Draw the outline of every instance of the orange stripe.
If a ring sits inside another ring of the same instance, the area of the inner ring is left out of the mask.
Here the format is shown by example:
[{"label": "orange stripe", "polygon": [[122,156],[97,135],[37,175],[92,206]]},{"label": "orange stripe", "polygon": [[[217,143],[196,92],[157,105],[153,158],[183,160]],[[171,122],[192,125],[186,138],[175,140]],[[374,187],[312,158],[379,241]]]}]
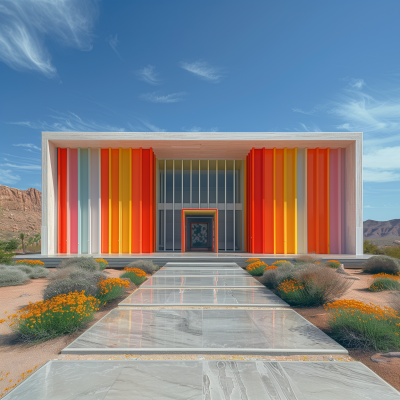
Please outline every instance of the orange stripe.
[{"label": "orange stripe", "polygon": [[275,226],[276,252],[278,254],[284,254],[285,249],[284,246],[284,149],[276,149],[275,154],[275,186],[276,222]]},{"label": "orange stripe", "polygon": [[119,149],[111,149],[111,177],[110,175],[111,183],[111,253],[119,253]]}]

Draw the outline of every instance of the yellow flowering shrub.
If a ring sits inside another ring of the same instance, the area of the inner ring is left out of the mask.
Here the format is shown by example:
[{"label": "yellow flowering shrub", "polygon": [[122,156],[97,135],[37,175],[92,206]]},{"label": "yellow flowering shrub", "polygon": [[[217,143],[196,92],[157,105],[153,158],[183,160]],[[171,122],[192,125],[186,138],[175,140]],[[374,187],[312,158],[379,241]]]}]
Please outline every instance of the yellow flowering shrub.
[{"label": "yellow flowering shrub", "polygon": [[23,264],[31,266],[42,266],[46,265],[40,260],[32,260],[22,259],[24,260],[19,260],[15,261],[15,264]]},{"label": "yellow flowering shrub", "polygon": [[99,258],[94,260],[99,264],[99,268],[100,270],[104,270],[108,266],[108,262],[102,258]]},{"label": "yellow flowering shrub", "polygon": [[247,263],[251,263],[256,262],[261,260],[258,258],[250,258],[245,261]]},{"label": "yellow flowering shrub", "polygon": [[388,307],[381,307],[372,303],[366,304],[360,301],[352,300],[338,300],[324,306],[329,312],[329,324],[331,325],[334,337],[348,347],[369,348],[380,351],[400,350],[400,317],[397,311]]},{"label": "yellow flowering shrub", "polygon": [[265,268],[269,266],[264,262],[259,260],[250,264],[246,267],[246,271],[248,271],[251,275],[255,276],[264,274],[263,273]]},{"label": "yellow flowering shrub", "polygon": [[384,273],[373,274],[373,278],[386,278],[396,280],[400,280],[400,276],[399,274],[395,275]]},{"label": "yellow flowering shrub", "polygon": [[94,314],[99,308],[99,300],[94,297],[85,295],[83,291],[59,295],[47,300],[34,303],[29,303],[29,305],[21,309],[14,314],[8,316],[4,319],[0,320],[0,323],[7,323],[12,329],[17,331],[26,338],[40,340],[45,339],[49,339],[58,335],[69,334],[77,330],[84,323],[92,319]]},{"label": "yellow flowering shrub", "polygon": [[103,305],[112,300],[122,295],[125,291],[125,289],[129,287],[129,282],[126,280],[118,278],[106,278],[108,279],[101,278],[97,285],[99,289],[99,291],[96,297],[100,300],[100,304]]},{"label": "yellow flowering shrub", "polygon": [[138,268],[130,267],[126,267],[123,269],[123,273],[119,276],[122,278],[127,278],[131,280],[135,285],[139,285],[145,281],[146,279],[147,281],[146,273],[142,270]]},{"label": "yellow flowering shrub", "polygon": [[335,260],[328,260],[327,262],[326,260],[326,265],[332,268],[339,268],[340,266],[340,262]]},{"label": "yellow flowering shrub", "polygon": [[277,260],[279,261],[275,261],[272,265],[279,267],[280,266],[284,265],[288,265],[288,266],[292,265],[289,261],[285,260]]}]

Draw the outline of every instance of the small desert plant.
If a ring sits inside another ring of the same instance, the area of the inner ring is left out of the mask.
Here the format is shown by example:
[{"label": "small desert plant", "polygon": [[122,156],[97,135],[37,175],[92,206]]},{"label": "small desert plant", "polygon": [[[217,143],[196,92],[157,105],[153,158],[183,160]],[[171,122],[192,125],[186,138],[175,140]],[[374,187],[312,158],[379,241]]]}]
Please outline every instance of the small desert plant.
[{"label": "small desert plant", "polygon": [[95,259],[95,261],[99,264],[99,268],[101,271],[107,268],[108,264],[108,262],[102,258],[98,258],[100,259]]},{"label": "small desert plant", "polygon": [[17,270],[20,270],[24,272],[30,277],[31,273],[33,272],[33,268],[27,265],[21,264],[17,265],[16,265],[13,267]]},{"label": "small desert plant", "polygon": [[65,260],[56,267],[59,268],[67,268],[65,267],[75,266],[88,271],[98,271],[99,269],[99,265],[92,257],[84,256],[80,256],[82,257],[77,257],[66,260]]},{"label": "small desert plant", "polygon": [[385,255],[395,258],[400,259],[400,246],[392,246],[384,248],[384,251]]},{"label": "small desert plant", "polygon": [[245,261],[246,265],[256,262],[260,262],[261,260],[258,258],[250,258]]},{"label": "small desert plant", "polygon": [[326,265],[332,268],[336,269],[340,267],[340,262],[335,260],[329,260],[325,262]]},{"label": "small desert plant", "polygon": [[395,275],[400,272],[400,260],[384,255],[380,255],[378,256],[374,256],[370,258],[364,263],[363,267],[363,271],[369,273],[386,273]]},{"label": "small desert plant", "polygon": [[382,250],[370,240],[364,239],[363,246],[363,253],[366,254],[370,254],[379,255],[384,254]]},{"label": "small desert plant", "polygon": [[25,235],[24,233],[20,233],[19,238],[21,239],[22,249],[25,254]]},{"label": "small desert plant", "polygon": [[98,292],[96,297],[99,299],[101,306],[112,300],[124,294],[126,289],[130,284],[128,280],[117,278],[110,278],[106,279],[103,279],[98,282]]},{"label": "small desert plant", "polygon": [[32,273],[28,276],[32,279],[45,278],[48,276],[49,272],[49,270],[45,268],[41,267],[34,267]]},{"label": "small desert plant", "polygon": [[374,282],[370,285],[369,290],[375,292],[395,290],[399,291],[400,289],[400,283],[398,279],[394,279],[387,277],[377,277],[379,278],[375,278]]},{"label": "small desert plant", "polygon": [[246,268],[246,271],[250,274],[254,276],[259,276],[263,274],[264,273],[264,269],[269,266],[267,264],[261,261],[257,261],[259,262],[254,262],[249,264]]},{"label": "small desert plant", "polygon": [[400,349],[400,318],[398,312],[391,308],[385,307],[382,308],[371,303],[367,304],[359,301],[351,300],[339,300],[324,306],[329,312],[329,323],[332,329],[332,336],[346,347],[351,348],[373,349],[377,351],[383,352]]},{"label": "small desert plant", "polygon": [[144,271],[140,269],[136,268],[135,268],[128,267],[124,268],[123,273],[119,276],[122,278],[127,278],[131,280],[135,285],[139,285],[145,281],[147,280],[146,275]]},{"label": "small desert plant", "polygon": [[159,268],[159,267],[150,260],[139,260],[131,262],[127,266],[127,268],[135,268],[140,269],[146,273],[147,274],[152,274],[160,269]]},{"label": "small desert plant", "polygon": [[12,266],[4,265],[0,265],[0,287],[9,286],[21,285],[27,281],[29,280],[29,276],[24,272]]},{"label": "small desert plant", "polygon": [[294,265],[289,261],[285,260],[278,260],[271,264],[278,267],[283,266],[290,266]]},{"label": "small desert plant", "polygon": [[48,286],[43,290],[43,299],[50,299],[59,295],[66,294],[77,291],[78,292],[84,291],[85,295],[97,296],[98,290],[98,279],[91,279],[87,277],[83,278],[78,278],[67,278],[50,282]]},{"label": "small desert plant", "polygon": [[314,264],[319,265],[321,264],[321,260],[314,255],[306,254],[308,255],[302,255],[296,258],[295,261],[296,265],[309,264]]},{"label": "small desert plant", "polygon": [[79,293],[75,293],[63,294],[44,301],[35,303],[31,303],[6,319],[0,320],[0,323],[6,323],[14,330],[19,332],[23,339],[36,341],[49,339],[64,334],[70,334],[77,330],[86,322],[92,319],[94,314],[99,308],[99,300],[91,296],[87,296],[83,292]]}]

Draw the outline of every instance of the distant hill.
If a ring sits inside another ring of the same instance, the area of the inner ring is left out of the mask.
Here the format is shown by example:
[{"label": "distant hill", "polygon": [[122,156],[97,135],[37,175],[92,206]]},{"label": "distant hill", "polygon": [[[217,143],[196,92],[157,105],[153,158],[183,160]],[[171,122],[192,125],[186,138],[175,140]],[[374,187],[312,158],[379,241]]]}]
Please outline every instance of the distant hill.
[{"label": "distant hill", "polygon": [[363,229],[364,237],[370,239],[370,238],[387,237],[400,237],[400,219],[394,219],[387,221],[380,221],[370,220],[364,221],[363,225]]},{"label": "distant hill", "polygon": [[41,198],[42,196],[40,191],[34,188],[30,188],[26,190],[21,190],[2,185],[0,185],[0,239],[15,237],[22,232],[30,236],[41,231]]}]

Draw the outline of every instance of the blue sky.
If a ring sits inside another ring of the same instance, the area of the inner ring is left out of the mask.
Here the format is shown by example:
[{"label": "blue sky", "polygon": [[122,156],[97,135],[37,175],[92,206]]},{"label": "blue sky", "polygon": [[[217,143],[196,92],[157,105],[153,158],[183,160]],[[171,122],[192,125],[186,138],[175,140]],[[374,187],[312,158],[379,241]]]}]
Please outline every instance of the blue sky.
[{"label": "blue sky", "polygon": [[34,187],[41,189],[40,155],[40,131],[359,131],[364,132],[364,219],[388,220],[400,217],[400,51],[399,1],[253,1],[156,1],[10,0],[0,0],[0,184],[23,189]]}]

